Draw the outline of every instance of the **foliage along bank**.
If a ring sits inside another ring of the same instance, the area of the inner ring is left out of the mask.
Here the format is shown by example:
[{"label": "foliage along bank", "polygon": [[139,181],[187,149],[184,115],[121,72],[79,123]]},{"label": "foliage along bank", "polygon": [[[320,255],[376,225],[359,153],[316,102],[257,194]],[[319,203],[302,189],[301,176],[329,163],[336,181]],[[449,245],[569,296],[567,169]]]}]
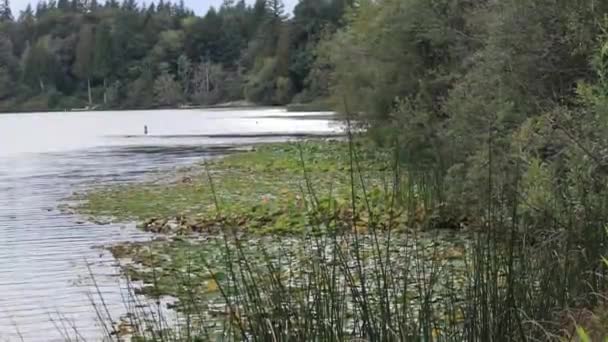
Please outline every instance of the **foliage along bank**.
[{"label": "foliage along bank", "polygon": [[[501,317],[497,323],[481,322],[474,336],[482,340],[534,340],[517,316],[523,312],[527,322],[539,323],[542,331],[535,336],[542,340],[559,337],[589,309],[593,318],[579,320],[581,324],[593,325],[594,341],[606,337],[606,302],[595,294],[606,293],[606,265],[600,261],[607,253],[608,185],[608,2],[555,0],[456,1],[444,0],[383,0],[358,2],[358,8],[346,14],[346,23],[331,39],[322,42],[323,57],[333,70],[331,92],[336,107],[366,122],[377,143],[399,147],[403,167],[410,176],[432,184],[433,207],[441,210],[443,215],[489,233],[489,243],[479,250],[479,259],[491,266],[480,265],[478,282],[492,287],[500,282],[482,273],[508,269],[522,287],[509,289],[502,298],[498,293],[479,299],[484,317]],[[511,245],[507,251],[495,253],[494,239]],[[523,284],[535,272],[541,288]],[[515,262],[513,256],[525,258],[527,264]],[[502,264],[492,258],[503,258],[510,263]]]},{"label": "foliage along bank", "polygon": [[0,111],[60,110],[86,107],[99,109],[173,107],[184,105],[208,105],[245,99],[252,103],[266,105],[283,105],[293,102],[310,102],[328,95],[314,68],[316,42],[327,32],[331,32],[340,26],[342,14],[348,4],[343,0],[322,1],[314,0],[301,0],[290,17],[280,0],[258,0],[252,5],[239,1],[225,1],[219,9],[212,8],[203,16],[197,16],[181,2],[177,3],[162,0],[144,5],[133,0],[99,2],[78,0],[40,1],[34,9],[30,6],[16,16],[12,14],[8,0],[4,0],[0,6]]}]

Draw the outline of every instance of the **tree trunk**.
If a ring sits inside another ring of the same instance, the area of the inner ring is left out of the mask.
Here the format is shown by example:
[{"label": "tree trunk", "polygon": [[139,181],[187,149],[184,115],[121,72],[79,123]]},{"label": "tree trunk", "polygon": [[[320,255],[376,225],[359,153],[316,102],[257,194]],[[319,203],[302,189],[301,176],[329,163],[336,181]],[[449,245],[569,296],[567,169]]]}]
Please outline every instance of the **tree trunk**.
[{"label": "tree trunk", "polygon": [[103,100],[104,106],[107,105],[107,91],[106,78],[104,78],[103,83],[104,91],[103,96]]},{"label": "tree trunk", "polygon": [[40,79],[39,77],[39,83],[41,91],[44,92],[45,88],[44,82],[41,77]]},{"label": "tree trunk", "polygon": [[206,68],[205,67],[206,75],[206,93],[209,94],[210,90],[210,70],[209,72],[210,67],[210,63],[208,62],[205,64]]},{"label": "tree trunk", "polygon": [[88,94],[88,99],[89,107],[92,107],[92,94],[91,87],[90,76],[88,79],[87,77]]}]

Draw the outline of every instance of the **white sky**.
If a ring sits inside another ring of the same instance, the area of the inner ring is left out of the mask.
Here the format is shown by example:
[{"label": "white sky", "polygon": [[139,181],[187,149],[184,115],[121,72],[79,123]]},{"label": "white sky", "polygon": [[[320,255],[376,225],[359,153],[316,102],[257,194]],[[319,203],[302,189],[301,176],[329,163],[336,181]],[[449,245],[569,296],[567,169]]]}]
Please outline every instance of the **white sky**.
[{"label": "white sky", "polygon": [[[223,0],[184,0],[187,7],[194,10],[197,15],[203,15],[207,11],[209,7],[213,6],[217,8],[222,4]],[[36,0],[31,1],[29,0],[10,0],[13,13],[14,17],[18,17],[20,11],[26,7],[28,3],[31,3],[34,10],[38,1]],[[291,12],[297,3],[298,0],[283,0],[285,5],[286,12]],[[245,0],[249,3],[252,3],[256,0]],[[144,2],[148,3],[152,2],[151,0],[147,0]],[[178,2],[178,0],[172,1],[173,2]],[[153,1],[158,3],[158,0]],[[144,1],[138,0],[142,3]],[[102,1],[98,1],[101,3]]]}]

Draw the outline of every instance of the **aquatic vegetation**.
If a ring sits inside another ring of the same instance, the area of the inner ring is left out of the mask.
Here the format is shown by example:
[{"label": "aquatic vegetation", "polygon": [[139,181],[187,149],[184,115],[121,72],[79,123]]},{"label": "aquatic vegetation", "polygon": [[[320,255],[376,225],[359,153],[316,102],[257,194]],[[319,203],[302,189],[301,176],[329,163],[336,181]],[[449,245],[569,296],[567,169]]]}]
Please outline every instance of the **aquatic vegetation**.
[{"label": "aquatic vegetation", "polygon": [[[240,319],[251,324],[252,317],[245,317],[252,309],[246,307],[251,298],[247,298],[247,289],[260,291],[258,300],[268,308],[280,306],[284,300],[290,300],[290,310],[299,310],[303,316],[309,309],[302,303],[309,303],[318,289],[343,301],[340,316],[345,333],[358,324],[356,308],[357,295],[350,290],[364,283],[367,288],[367,300],[372,300],[376,310],[382,310],[380,300],[390,300],[391,312],[407,312],[413,323],[418,321],[423,305],[429,304],[437,322],[445,325],[462,323],[462,316],[447,312],[447,298],[454,305],[465,300],[465,285],[470,283],[466,257],[471,241],[468,235],[447,231],[375,236],[371,234],[360,235],[358,242],[354,242],[352,233],[333,235],[300,237],[243,235],[230,237],[219,235],[202,236],[198,239],[176,239],[114,246],[110,249],[119,260],[128,260],[123,269],[130,280],[144,284],[136,291],[152,298],[169,296],[178,300],[170,306],[182,314],[194,316],[211,336],[222,335],[227,325],[236,324],[230,316],[231,311],[240,312]],[[381,280],[380,263],[391,269],[387,279]],[[392,282],[389,293],[385,293],[388,281]],[[360,274],[357,270],[358,260],[362,261]],[[382,246],[383,252],[377,253],[377,246]],[[336,269],[332,272],[324,267],[330,266]],[[353,253],[356,249],[360,254],[360,259]],[[360,279],[360,275],[368,275],[367,279]]]},{"label": "aquatic vegetation", "polygon": [[[87,193],[77,212],[96,217],[111,217],[117,220],[138,220],[141,228],[157,233],[182,234],[216,231],[221,228],[226,220],[234,221],[243,230],[259,233],[301,233],[312,227],[312,222],[321,216],[336,215],[346,220],[351,215],[348,146],[347,142],[316,140],[278,144],[261,145],[252,152],[238,153],[208,162],[197,171],[179,176],[171,182],[151,182],[112,187]],[[374,149],[363,149],[360,153],[361,162],[358,166],[362,181],[356,182],[359,189],[365,186],[375,204],[374,209],[381,215],[387,215],[388,198],[387,188],[394,176],[389,170],[391,161],[390,152]],[[362,224],[368,218],[362,214],[368,210],[360,210],[361,215],[355,219]],[[357,206],[363,209],[365,203],[361,196],[357,200]],[[405,217],[400,214],[395,219],[405,221]]]},{"label": "aquatic vegetation", "polygon": [[[238,334],[244,329],[239,324],[254,325],[255,318],[251,317],[250,296],[255,289],[273,289],[256,295],[256,305],[277,309],[287,297],[294,299],[291,315],[314,316],[310,303],[312,292],[319,291],[315,296],[336,296],[342,303],[335,313],[335,326],[344,333],[360,324],[357,288],[366,287],[366,298],[376,310],[407,313],[415,326],[425,306],[443,323],[463,321],[446,314],[444,298],[463,300],[466,293],[463,287],[468,284],[467,253],[472,237],[468,234],[446,230],[425,230],[432,222],[431,207],[411,204],[422,198],[405,178],[398,178],[402,187],[410,187],[406,197],[395,196],[404,189],[394,187],[393,156],[390,150],[366,148],[371,145],[337,141],[316,140],[256,146],[255,151],[230,155],[201,165],[200,170],[178,175],[170,182],[152,182],[122,186],[88,193],[78,210],[89,215],[112,217],[116,220],[138,220],[140,228],[166,237],[150,242],[110,246],[113,255],[123,262],[123,270],[130,280],[141,284],[135,291],[151,298],[175,297],[172,308],[189,317],[194,316],[208,334],[225,336]],[[307,328],[301,326],[296,329],[303,333]],[[234,312],[239,312],[239,319],[235,320]]]}]

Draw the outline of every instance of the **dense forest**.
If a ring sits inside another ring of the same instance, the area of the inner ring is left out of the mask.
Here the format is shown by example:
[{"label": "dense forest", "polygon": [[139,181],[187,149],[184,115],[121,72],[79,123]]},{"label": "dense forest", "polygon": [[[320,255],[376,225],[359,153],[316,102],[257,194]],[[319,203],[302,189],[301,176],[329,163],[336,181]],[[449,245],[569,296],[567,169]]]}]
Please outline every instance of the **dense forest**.
[{"label": "dense forest", "polygon": [[252,103],[266,105],[282,105],[292,102],[309,102],[325,96],[326,91],[314,77],[315,44],[326,33],[339,27],[346,4],[343,0],[304,0],[299,3],[290,17],[280,0],[260,0],[251,6],[242,1],[227,1],[218,9],[211,8],[203,17],[197,16],[182,3],[160,2],[146,5],[130,0],[119,3],[113,0],[101,4],[94,0],[40,1],[34,10],[30,5],[18,15],[12,15],[8,0],[4,0],[0,8],[0,111],[22,111],[89,107],[102,108],[129,108],[174,107],[181,105],[206,105],[245,99]]},{"label": "dense forest", "polygon": [[[326,63],[331,71],[330,92],[335,108],[353,114],[370,126],[369,132],[381,142],[399,146],[406,166],[412,172],[431,174],[442,183],[436,195],[445,208],[465,217],[484,217],[488,203],[506,199],[492,197],[522,195],[533,207],[522,209],[541,222],[537,216],[558,203],[568,206],[580,203],[569,198],[577,185],[588,190],[584,196],[598,195],[606,184],[598,180],[604,175],[608,149],[606,109],[608,105],[608,2],[589,0],[504,0],[500,1],[442,0],[382,0],[357,2],[356,8],[346,13],[343,27],[330,37],[320,42],[316,64]],[[487,189],[491,182],[496,189]]]}]

